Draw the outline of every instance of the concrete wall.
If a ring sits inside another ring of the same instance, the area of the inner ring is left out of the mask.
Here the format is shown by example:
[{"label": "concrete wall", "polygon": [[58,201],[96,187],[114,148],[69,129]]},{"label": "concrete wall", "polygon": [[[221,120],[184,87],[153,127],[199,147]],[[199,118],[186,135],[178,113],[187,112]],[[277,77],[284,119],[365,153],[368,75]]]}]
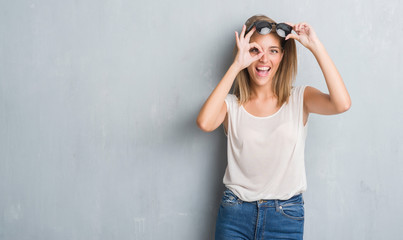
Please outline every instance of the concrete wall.
[{"label": "concrete wall", "polygon": [[[295,23],[305,21],[312,25],[341,73],[352,99],[352,108],[344,114],[331,116],[311,115],[306,146],[306,163],[308,188],[305,194],[305,237],[312,240],[343,239],[401,239],[400,228],[403,218],[403,211],[399,204],[403,196],[403,146],[402,67],[403,7],[401,1],[319,1],[233,1],[173,1],[85,0],[81,1],[21,0],[12,1],[0,0],[0,239],[14,240],[37,239],[45,240],[132,239],[146,240],[167,239],[213,239],[215,220],[223,188],[222,179],[226,165],[226,139],[222,127],[211,133],[201,132],[195,122],[200,108],[232,62],[232,49],[235,43],[235,31],[239,32],[246,19],[257,13],[265,14],[280,22],[285,21]],[[316,60],[309,51],[298,43],[299,70],[296,85],[309,84],[327,93],[325,81]]]}]

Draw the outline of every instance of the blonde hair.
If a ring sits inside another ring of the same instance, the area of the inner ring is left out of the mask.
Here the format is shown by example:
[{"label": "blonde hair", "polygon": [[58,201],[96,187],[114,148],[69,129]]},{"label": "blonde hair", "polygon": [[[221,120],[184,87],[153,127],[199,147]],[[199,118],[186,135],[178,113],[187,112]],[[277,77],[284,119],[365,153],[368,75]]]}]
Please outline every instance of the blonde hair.
[{"label": "blonde hair", "polygon": [[[289,39],[285,42],[285,38],[281,38],[275,33],[273,34],[280,39],[281,45],[283,48],[284,55],[274,76],[272,82],[272,87],[274,94],[278,99],[277,106],[282,106],[286,102],[288,103],[289,98],[294,81],[297,74],[297,57],[295,39]],[[251,95],[250,77],[246,67],[244,70],[240,71],[236,77],[234,87],[233,94],[237,96],[238,100],[238,104],[241,105],[249,100]],[[263,20],[276,23],[275,21],[268,17],[264,15],[254,15],[248,19],[245,23],[247,29],[256,21]],[[233,51],[234,57],[236,56],[238,49],[236,43]]]}]

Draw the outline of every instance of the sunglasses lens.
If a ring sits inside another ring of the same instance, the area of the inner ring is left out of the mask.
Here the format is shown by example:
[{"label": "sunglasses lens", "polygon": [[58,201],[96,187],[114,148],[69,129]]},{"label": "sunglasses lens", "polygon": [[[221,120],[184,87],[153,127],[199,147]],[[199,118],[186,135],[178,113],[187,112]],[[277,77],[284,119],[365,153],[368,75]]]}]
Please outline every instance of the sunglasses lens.
[{"label": "sunglasses lens", "polygon": [[[262,35],[264,35],[269,34],[272,30],[272,23],[265,21],[259,21],[254,24],[256,27],[257,32]],[[279,36],[284,38],[285,37],[292,32],[292,27],[287,24],[283,23],[278,23],[280,24],[276,24],[276,31]],[[253,26],[252,24],[248,29],[247,33]]]},{"label": "sunglasses lens", "polygon": [[285,37],[286,35],[284,34],[286,34],[284,30],[280,29],[277,29],[277,34],[281,37]]},{"label": "sunglasses lens", "polygon": [[262,27],[264,28],[261,28],[258,32],[263,35],[265,35],[271,32],[271,29],[267,27]]},{"label": "sunglasses lens", "polygon": [[263,21],[259,22],[256,23],[256,28],[259,34],[264,35],[265,35],[271,32],[272,28],[272,25],[270,23]]},{"label": "sunglasses lens", "polygon": [[283,23],[281,23],[276,26],[276,28],[277,34],[282,37],[286,37],[289,33],[290,34],[292,29],[291,26],[288,25]]}]

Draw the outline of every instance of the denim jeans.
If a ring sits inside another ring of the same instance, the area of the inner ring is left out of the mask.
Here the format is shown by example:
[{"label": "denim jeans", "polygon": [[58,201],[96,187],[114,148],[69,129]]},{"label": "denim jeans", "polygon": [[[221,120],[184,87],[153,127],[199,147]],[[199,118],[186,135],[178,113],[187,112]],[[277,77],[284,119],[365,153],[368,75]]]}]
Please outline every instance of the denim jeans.
[{"label": "denim jeans", "polygon": [[304,221],[304,202],[302,193],[298,194],[287,200],[262,200],[251,202],[242,201],[230,190],[227,187],[222,197],[217,217],[215,237],[216,240],[237,240],[241,239],[246,240],[297,239],[303,239]]}]

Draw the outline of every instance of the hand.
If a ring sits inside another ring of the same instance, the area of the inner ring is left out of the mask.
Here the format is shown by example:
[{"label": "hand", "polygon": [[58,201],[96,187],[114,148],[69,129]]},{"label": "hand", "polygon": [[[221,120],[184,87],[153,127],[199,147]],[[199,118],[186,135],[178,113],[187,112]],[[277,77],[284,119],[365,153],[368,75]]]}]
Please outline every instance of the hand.
[{"label": "hand", "polygon": [[291,38],[296,40],[300,42],[302,45],[311,50],[317,45],[315,44],[319,44],[320,42],[313,28],[308,24],[304,22],[296,24],[288,23],[287,24],[291,26],[292,26],[294,31],[296,32],[296,34],[292,33],[288,34],[285,39],[286,40],[290,39]]},{"label": "hand", "polygon": [[[253,34],[254,30],[255,32],[255,26],[245,37],[246,28],[245,24],[243,27],[241,34],[238,38],[238,33],[237,31],[235,32],[236,36],[236,42],[238,49],[234,62],[240,69],[241,70],[247,67],[253,62],[261,58],[261,57],[264,53],[260,45],[259,45],[255,42],[249,43],[250,39]],[[257,49],[259,53],[257,54],[250,51],[253,47]]]}]

